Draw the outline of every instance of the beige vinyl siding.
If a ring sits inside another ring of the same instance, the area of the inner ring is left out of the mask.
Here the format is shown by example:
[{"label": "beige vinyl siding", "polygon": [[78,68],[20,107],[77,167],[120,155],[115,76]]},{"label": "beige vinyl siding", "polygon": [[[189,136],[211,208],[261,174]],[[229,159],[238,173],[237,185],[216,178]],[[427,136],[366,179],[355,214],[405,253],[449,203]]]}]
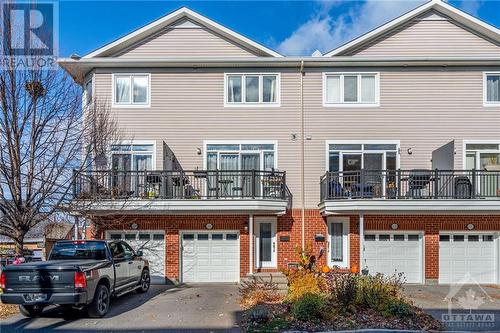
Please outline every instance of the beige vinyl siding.
[{"label": "beige vinyl siding", "polygon": [[500,56],[500,46],[475,34],[450,20],[440,15],[430,13],[423,17],[416,19],[405,25],[387,33],[371,42],[355,50],[342,55],[365,56],[480,56]]},{"label": "beige vinyl siding", "polygon": [[[455,139],[456,154],[455,168],[462,169],[462,139],[500,139],[500,107],[484,107],[482,98],[483,70],[500,71],[500,68],[454,69],[450,68],[404,69],[356,69],[360,71],[380,72],[380,107],[322,107],[322,72],[352,71],[352,68],[341,68],[307,69],[304,79],[305,131],[311,140],[305,140],[306,150],[305,175],[307,208],[316,208],[319,201],[319,179],[326,169],[325,141],[330,140],[401,140],[401,169],[430,168],[432,151]],[[197,155],[196,150],[203,147],[203,140],[277,140],[278,168],[287,172],[287,183],[293,194],[294,207],[300,207],[300,140],[292,141],[291,134],[300,134],[300,76],[297,69],[285,69],[281,74],[281,107],[223,107],[224,70],[151,70],[151,108],[113,108],[123,131],[127,137],[139,140],[155,140],[157,144],[156,168],[162,168],[162,142],[168,143],[185,170],[203,168],[203,155]],[[111,88],[111,72],[99,70],[96,75],[96,90],[101,98],[109,95]],[[408,155],[407,148],[412,148],[414,154]],[[232,72],[245,72],[249,70],[236,69]],[[267,71],[262,69],[253,69],[258,72]],[[267,70],[276,73],[276,68]]]},{"label": "beige vinyl siding", "polygon": [[[380,107],[323,107],[321,87],[323,74],[319,71],[307,73],[305,81],[306,131],[314,139],[306,142],[306,198],[308,206],[319,200],[318,187],[318,175],[324,173],[326,167],[325,140],[400,140],[401,148],[400,160],[402,169],[431,168],[432,151],[455,139],[456,154],[455,159],[455,169],[462,169],[462,149],[463,139],[500,139],[500,107],[483,107],[482,100],[483,73],[480,69],[473,70],[467,69],[459,70],[441,69],[380,69]],[[407,153],[408,148],[412,148],[412,156]]]},{"label": "beige vinyl siding", "polygon": [[148,58],[161,57],[189,57],[216,56],[239,57],[251,57],[256,55],[248,50],[203,27],[168,27],[159,32],[146,38],[123,51],[115,55],[115,57],[126,58],[139,58],[144,57]]},{"label": "beige vinyl siding", "polygon": [[[297,153],[300,149],[300,141],[291,141],[291,133],[300,133],[299,108],[299,78],[298,69],[281,73],[281,107],[224,107],[224,70],[213,71],[200,69],[181,72],[176,70],[153,71],[151,77],[151,108],[112,108],[113,112],[116,116],[125,136],[139,140],[157,140],[156,168],[163,168],[162,145],[163,140],[170,147],[178,159],[184,170],[203,169],[203,155],[197,155],[197,148],[203,149],[203,140],[262,140],[277,141],[278,159],[278,169],[287,171],[287,181],[289,181],[296,200],[300,200],[298,183],[300,172],[298,168],[300,161]],[[111,89],[111,73],[99,71],[96,75],[97,89],[103,93],[101,98],[108,96]],[[226,72],[246,72],[257,71],[262,74],[265,70],[248,70],[237,68]]]}]

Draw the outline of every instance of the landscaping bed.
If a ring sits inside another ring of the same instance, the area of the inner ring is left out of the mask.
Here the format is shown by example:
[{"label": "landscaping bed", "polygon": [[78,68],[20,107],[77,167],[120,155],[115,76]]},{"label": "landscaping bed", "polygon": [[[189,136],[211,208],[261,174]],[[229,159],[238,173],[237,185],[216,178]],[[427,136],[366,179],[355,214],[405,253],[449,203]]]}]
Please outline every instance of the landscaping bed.
[{"label": "landscaping bed", "polygon": [[404,279],[401,274],[390,276],[361,274],[355,270],[351,272],[336,270],[331,270],[327,267],[316,268],[313,257],[306,251],[299,252],[300,264],[298,268],[284,272],[288,279],[289,290],[287,296],[280,296],[277,292],[277,287],[270,283],[265,283],[257,279],[243,284],[240,290],[242,306],[246,309],[242,318],[241,327],[244,332],[280,332],[288,330],[309,331],[307,332],[337,330],[370,329],[394,329],[434,331],[446,330],[441,322],[414,305],[404,296],[402,286]]},{"label": "landscaping bed", "polygon": [[0,320],[6,319],[7,318],[15,314],[18,314],[19,312],[18,306],[16,305],[8,304],[4,304],[0,302]]}]

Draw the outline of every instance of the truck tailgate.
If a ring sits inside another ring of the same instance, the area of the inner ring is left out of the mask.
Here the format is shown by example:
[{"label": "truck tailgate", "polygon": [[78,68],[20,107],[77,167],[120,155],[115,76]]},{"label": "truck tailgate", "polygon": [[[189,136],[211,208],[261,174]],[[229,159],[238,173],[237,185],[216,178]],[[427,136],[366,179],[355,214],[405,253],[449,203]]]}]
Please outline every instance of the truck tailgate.
[{"label": "truck tailgate", "polygon": [[9,269],[5,270],[6,278],[6,293],[13,292],[45,292],[58,293],[71,292],[74,288],[74,274],[77,269],[76,267],[68,267],[56,269],[44,268],[19,267],[15,269]]}]

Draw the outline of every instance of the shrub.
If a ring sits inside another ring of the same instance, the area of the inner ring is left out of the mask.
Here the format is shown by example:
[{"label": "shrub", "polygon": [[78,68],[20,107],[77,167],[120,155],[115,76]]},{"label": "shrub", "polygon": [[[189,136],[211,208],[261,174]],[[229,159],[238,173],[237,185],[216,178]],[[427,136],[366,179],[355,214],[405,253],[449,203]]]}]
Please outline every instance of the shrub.
[{"label": "shrub", "polygon": [[408,317],[413,315],[414,314],[414,310],[413,306],[403,299],[393,298],[388,302],[386,310],[382,313],[387,316]]},{"label": "shrub", "polygon": [[402,283],[405,281],[401,279],[401,275],[396,275],[385,277],[381,274],[378,274],[374,276],[360,276],[358,279],[357,299],[356,300],[357,305],[366,308],[372,309],[380,312],[386,310],[390,302],[394,299],[402,299]]},{"label": "shrub", "polygon": [[294,271],[289,271],[287,277],[289,286],[287,299],[290,301],[294,301],[308,293],[313,294],[320,294],[322,290],[322,286],[324,285],[324,279],[317,274],[309,271],[303,270],[296,270]]},{"label": "shrub", "polygon": [[276,303],[282,300],[284,298],[279,295],[278,288],[277,284],[272,282],[264,281],[261,277],[254,277],[250,280],[242,282],[239,291],[241,299],[240,298],[240,303],[244,308],[249,308],[258,304],[265,303]]},{"label": "shrub", "polygon": [[252,308],[248,311],[248,318],[254,322],[259,323],[263,323],[267,322],[270,318],[270,314],[268,309],[265,305],[261,304],[258,304]]},{"label": "shrub", "polygon": [[350,273],[337,273],[333,272],[327,275],[327,282],[331,297],[333,302],[337,304],[342,306],[346,310],[351,310],[352,307],[354,307],[356,300],[358,288],[358,276],[354,274]]},{"label": "shrub", "polygon": [[299,259],[299,267],[308,271],[314,271],[316,267],[316,258],[313,253],[311,244],[307,244],[305,248],[302,249],[298,247],[296,247],[296,252]]},{"label": "shrub", "polygon": [[292,315],[297,319],[303,321],[308,321],[315,320],[321,318],[321,313],[325,306],[326,302],[323,296],[318,294],[306,293],[292,304],[291,311]]}]

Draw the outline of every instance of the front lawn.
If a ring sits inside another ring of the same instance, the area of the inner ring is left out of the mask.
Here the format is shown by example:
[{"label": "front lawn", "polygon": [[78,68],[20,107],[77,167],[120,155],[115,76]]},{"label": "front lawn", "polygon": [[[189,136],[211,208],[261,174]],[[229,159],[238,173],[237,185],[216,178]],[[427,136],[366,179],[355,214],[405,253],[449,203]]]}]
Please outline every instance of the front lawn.
[{"label": "front lawn", "polygon": [[412,304],[403,294],[402,285],[404,281],[402,275],[384,276],[379,274],[375,276],[337,270],[330,271],[327,267],[315,268],[314,259],[307,251],[301,251],[299,255],[300,261],[299,267],[285,272],[288,279],[289,290],[286,296],[280,297],[272,283],[263,283],[257,280],[244,284],[240,290],[242,306],[246,308],[241,325],[245,332],[279,332],[287,330],[318,331],[364,329],[375,329],[438,330],[445,330],[444,325]]}]

